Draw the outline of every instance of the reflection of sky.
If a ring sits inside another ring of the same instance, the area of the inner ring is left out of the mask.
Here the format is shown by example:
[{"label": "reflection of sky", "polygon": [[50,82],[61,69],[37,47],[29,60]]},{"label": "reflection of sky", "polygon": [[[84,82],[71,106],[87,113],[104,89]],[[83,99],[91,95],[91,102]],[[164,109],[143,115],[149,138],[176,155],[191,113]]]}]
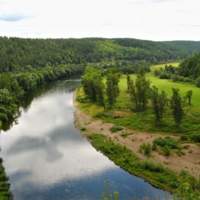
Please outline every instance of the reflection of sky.
[{"label": "reflection of sky", "polygon": [[[2,155],[4,158],[4,164],[6,171],[10,177],[11,187],[17,200],[30,199],[30,195],[35,197],[32,199],[49,199],[49,195],[55,195],[55,199],[63,199],[60,197],[64,194],[63,198],[71,195],[78,198],[81,187],[88,199],[91,194],[96,190],[97,195],[101,196],[101,192],[104,191],[104,181],[114,173],[116,178],[120,177],[119,170],[125,172],[117,167],[104,156],[96,151],[80,134],[73,124],[75,110],[72,106],[72,92],[68,92],[65,88],[61,90],[57,89],[55,91],[46,94],[34,100],[29,108],[28,112],[22,112],[22,116],[18,119],[19,123],[10,130],[1,134]],[[122,181],[125,177],[134,178],[126,173],[118,182]],[[93,191],[87,192],[92,188]],[[99,186],[102,189],[99,191]]]}]

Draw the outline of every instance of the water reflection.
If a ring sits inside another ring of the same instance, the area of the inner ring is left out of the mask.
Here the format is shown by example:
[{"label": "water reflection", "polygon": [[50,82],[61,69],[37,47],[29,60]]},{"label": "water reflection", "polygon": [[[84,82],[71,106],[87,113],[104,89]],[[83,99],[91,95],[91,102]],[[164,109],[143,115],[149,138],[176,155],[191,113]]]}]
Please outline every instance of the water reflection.
[{"label": "water reflection", "polygon": [[4,165],[10,178],[11,188],[14,194],[14,199],[19,200],[32,199],[36,200],[43,199],[101,199],[101,193],[105,190],[104,185],[104,181],[108,179],[112,190],[119,190],[121,199],[126,199],[132,197],[137,190],[137,197],[144,197],[145,193],[149,191],[154,194],[163,196],[163,192],[152,187],[141,179],[133,177],[126,172],[122,170],[100,153],[95,150],[80,134],[73,124],[75,110],[72,105],[72,93],[79,83],[78,81],[61,81],[48,88],[45,92],[36,97],[29,105],[28,111],[22,109],[21,117],[18,120],[18,124],[14,126],[8,131],[2,133],[1,137],[2,153],[4,160]]}]

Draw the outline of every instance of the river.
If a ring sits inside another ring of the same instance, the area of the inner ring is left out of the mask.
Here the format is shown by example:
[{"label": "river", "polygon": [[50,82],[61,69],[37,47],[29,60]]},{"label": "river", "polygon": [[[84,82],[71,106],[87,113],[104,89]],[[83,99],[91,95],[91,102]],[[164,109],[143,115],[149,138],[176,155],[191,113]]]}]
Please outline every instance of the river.
[{"label": "river", "polygon": [[59,81],[41,88],[32,95],[30,94],[20,108],[21,115],[15,121],[12,126],[6,127],[1,131],[0,138],[0,145],[2,150],[0,155],[4,160],[3,164],[10,179],[11,189],[14,195],[14,200],[95,200],[100,200],[102,194],[105,190],[105,180],[109,180],[109,186],[111,194],[116,189],[119,193],[119,200],[133,199],[135,196],[141,199],[146,196],[151,196],[153,200],[157,196],[164,197],[166,192],[156,189],[142,179],[131,175],[117,166],[105,156],[95,150],[91,145],[80,133],[74,125],[74,115],[75,109],[73,106],[73,93],[80,83],[80,80],[71,79]]}]

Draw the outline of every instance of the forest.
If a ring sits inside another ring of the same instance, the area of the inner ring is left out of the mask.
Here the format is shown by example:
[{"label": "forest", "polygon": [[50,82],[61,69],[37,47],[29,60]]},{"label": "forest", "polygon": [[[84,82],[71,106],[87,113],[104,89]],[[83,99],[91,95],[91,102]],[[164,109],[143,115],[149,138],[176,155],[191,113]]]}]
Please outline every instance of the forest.
[{"label": "forest", "polygon": [[[0,37],[0,120],[0,124],[13,117],[16,112],[23,97],[40,85],[59,79],[69,77],[75,75],[82,74],[86,66],[95,67],[103,69],[111,68],[115,67],[119,71],[125,74],[140,73],[141,67],[143,67],[144,71],[149,72],[150,70],[149,66],[153,64],[184,60],[180,65],[179,69],[170,70],[170,68],[157,72],[161,78],[168,78],[181,79],[183,77],[188,80],[197,80],[200,72],[199,60],[200,46],[199,42],[186,41],[158,42],[124,38],[109,39],[101,38],[66,39],[30,39],[14,38]],[[187,50],[186,46],[190,47]]]}]

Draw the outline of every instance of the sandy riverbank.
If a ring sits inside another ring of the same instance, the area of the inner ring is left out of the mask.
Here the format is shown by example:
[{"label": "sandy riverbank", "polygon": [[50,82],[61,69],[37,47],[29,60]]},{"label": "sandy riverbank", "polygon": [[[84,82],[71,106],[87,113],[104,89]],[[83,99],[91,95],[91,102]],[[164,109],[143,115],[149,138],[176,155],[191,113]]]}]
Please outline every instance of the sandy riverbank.
[{"label": "sandy riverbank", "polygon": [[[100,120],[96,120],[91,116],[86,114],[81,110],[77,107],[78,103],[76,100],[76,90],[73,96],[73,103],[76,109],[75,116],[75,123],[76,127],[80,129],[82,127],[86,128],[86,133],[100,133],[108,136],[112,138],[115,142],[120,144],[125,145],[130,149],[142,159],[144,160],[149,159],[156,163],[160,163],[167,167],[168,167],[179,173],[182,169],[188,171],[192,175],[198,178],[200,173],[200,147],[194,144],[190,144],[190,148],[181,150],[186,154],[179,157],[179,156],[175,154],[168,157],[161,155],[156,152],[152,152],[150,158],[148,158],[141,153],[138,152],[138,149],[142,143],[151,143],[157,137],[165,137],[165,135],[156,134],[136,131],[125,128],[123,131],[133,133],[134,133],[125,138],[124,138],[119,135],[123,132],[119,131],[113,134],[109,129],[114,125],[111,123],[104,123]],[[190,150],[193,153],[189,153]],[[172,136],[175,138],[177,136]]]}]

